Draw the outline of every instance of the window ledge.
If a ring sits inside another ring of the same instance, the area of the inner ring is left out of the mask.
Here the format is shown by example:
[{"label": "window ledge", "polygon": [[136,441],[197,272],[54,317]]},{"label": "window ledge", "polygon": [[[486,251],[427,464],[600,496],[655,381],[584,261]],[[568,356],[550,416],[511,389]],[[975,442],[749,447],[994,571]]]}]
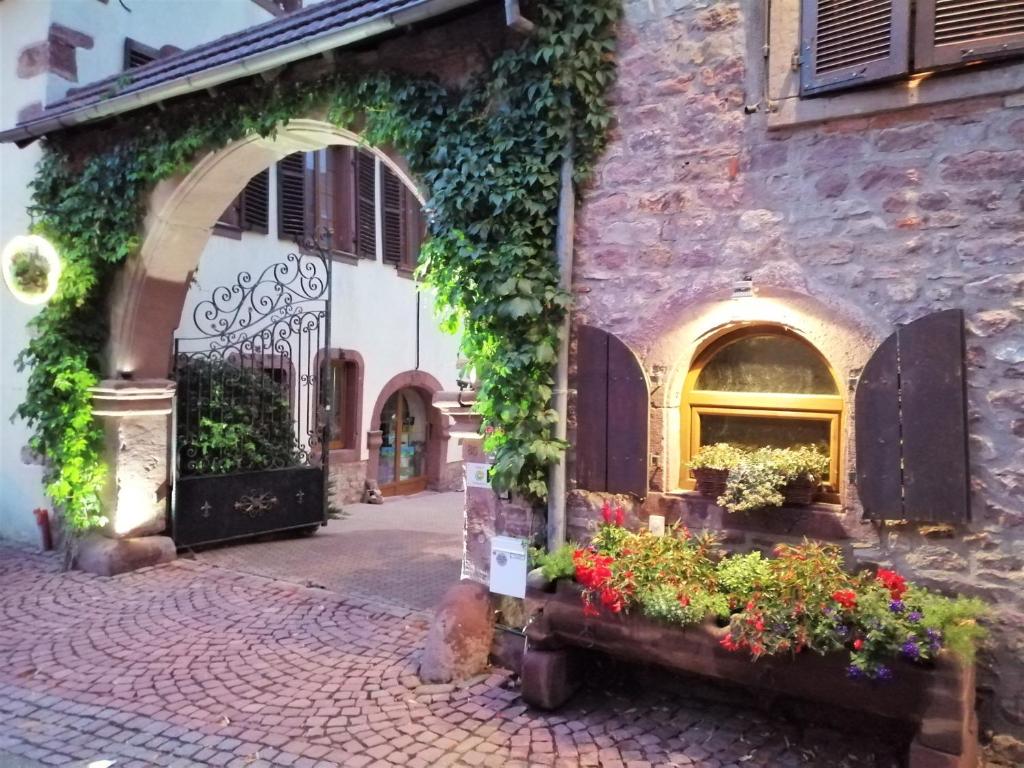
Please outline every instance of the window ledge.
[{"label": "window ledge", "polygon": [[212,235],[224,237],[236,240],[241,240],[242,235],[242,231],[240,228],[233,225],[217,222],[212,229]]},{"label": "window ledge", "polygon": [[768,534],[831,540],[852,538],[846,526],[846,511],[842,505],[823,502],[815,502],[806,506],[785,506],[775,509],[742,513],[729,513],[717,506],[713,500],[694,491],[676,490],[664,495],[682,499],[685,505],[694,510],[712,508],[720,512],[721,525],[722,529]]}]

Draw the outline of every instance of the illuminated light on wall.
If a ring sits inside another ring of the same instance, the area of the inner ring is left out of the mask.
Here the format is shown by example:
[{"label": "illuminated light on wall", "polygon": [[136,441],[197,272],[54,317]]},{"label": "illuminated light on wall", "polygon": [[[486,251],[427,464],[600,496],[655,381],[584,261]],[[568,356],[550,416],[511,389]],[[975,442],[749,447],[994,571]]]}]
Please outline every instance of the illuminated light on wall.
[{"label": "illuminated light on wall", "polygon": [[162,511],[156,508],[157,501],[152,489],[145,481],[135,482],[130,480],[118,489],[116,508],[113,525],[115,534],[121,535],[126,534],[154,520]]},{"label": "illuminated light on wall", "polygon": [[46,239],[37,235],[20,235],[10,240],[0,254],[0,265],[5,283],[13,295],[24,304],[37,305],[47,302],[57,291],[61,270],[61,262],[54,246]]}]

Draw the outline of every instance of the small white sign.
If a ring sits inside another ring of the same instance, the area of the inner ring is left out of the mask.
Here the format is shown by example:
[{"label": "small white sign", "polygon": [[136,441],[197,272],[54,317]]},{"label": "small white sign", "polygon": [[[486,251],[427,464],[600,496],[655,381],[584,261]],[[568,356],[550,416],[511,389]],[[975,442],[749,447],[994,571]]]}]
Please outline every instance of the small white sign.
[{"label": "small white sign", "polygon": [[525,598],[527,570],[527,540],[511,537],[495,536],[491,542],[490,581],[490,592],[520,598]]},{"label": "small white sign", "polygon": [[489,477],[489,472],[492,465],[485,463],[465,463],[466,487],[477,488],[491,488],[491,483]]},{"label": "small white sign", "polygon": [[652,515],[649,516],[648,526],[650,533],[656,536],[664,536],[665,532],[665,517],[662,515]]}]

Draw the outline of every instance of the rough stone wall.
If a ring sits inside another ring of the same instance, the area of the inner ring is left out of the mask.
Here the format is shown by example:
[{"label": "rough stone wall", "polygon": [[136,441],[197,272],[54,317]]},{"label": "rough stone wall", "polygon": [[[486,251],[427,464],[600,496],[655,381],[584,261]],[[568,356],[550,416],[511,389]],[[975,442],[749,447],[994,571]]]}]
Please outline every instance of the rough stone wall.
[{"label": "rough stone wall", "polygon": [[330,490],[330,503],[338,508],[348,504],[361,503],[367,475],[367,461],[356,461],[355,462],[335,463],[330,466],[330,478],[332,484]]},{"label": "rough stone wall", "polygon": [[[854,488],[843,490],[844,511],[807,522],[812,534],[849,542],[851,554],[865,560],[892,563],[919,581],[990,598],[997,605],[994,652],[985,658],[982,679],[983,728],[1024,738],[1024,488],[1024,228],[1022,222],[1024,158],[1024,109],[1013,109],[1001,98],[985,98],[816,125],[769,130],[763,112],[747,115],[743,107],[762,98],[746,91],[748,33],[745,2],[683,3],[666,0],[627,0],[619,47],[619,79],[613,96],[618,116],[609,147],[582,199],[576,253],[577,319],[616,333],[637,353],[651,377],[655,409],[671,372],[664,369],[664,339],[689,321],[698,304],[728,298],[732,282],[749,273],[760,291],[810,297],[858,337],[881,341],[897,324],[945,308],[963,307],[968,319],[969,394],[974,523],[950,530],[909,526],[878,528],[860,523]],[[654,494],[633,518],[636,524],[653,510],[713,527],[733,527],[713,505]],[[600,501],[576,492],[570,496],[570,532],[584,536]],[[750,546],[808,532],[799,525],[788,531],[764,521],[734,535]],[[662,431],[652,420],[652,456],[672,462]],[[851,374],[865,357],[855,354],[839,368]]]}]

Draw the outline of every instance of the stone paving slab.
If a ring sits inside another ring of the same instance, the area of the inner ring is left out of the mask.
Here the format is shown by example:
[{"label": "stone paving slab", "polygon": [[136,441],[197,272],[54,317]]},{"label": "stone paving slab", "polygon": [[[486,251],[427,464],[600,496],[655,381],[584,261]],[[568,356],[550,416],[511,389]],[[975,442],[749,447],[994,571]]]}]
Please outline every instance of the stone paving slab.
[{"label": "stone paving slab", "polygon": [[58,559],[0,545],[0,752],[45,765],[83,766],[96,759],[116,760],[115,766],[294,766],[301,768],[384,766],[604,767],[685,766],[716,768],[813,766],[844,768],[897,766],[899,749],[871,740],[772,718],[742,707],[652,691],[589,689],[558,713],[540,713],[522,704],[510,675],[498,669],[460,686],[421,686],[415,675],[417,653],[427,628],[427,615],[191,561],[181,561],[112,578],[60,572]]},{"label": "stone paving slab", "polygon": [[314,584],[343,594],[379,600],[416,609],[433,609],[439,602],[445,591],[460,578],[463,543],[463,493],[427,493],[406,497],[388,498],[383,505],[354,504],[345,506],[343,519],[331,521],[312,536],[290,537],[286,535],[263,540],[227,544],[196,551],[195,558],[202,562],[303,584]]}]

